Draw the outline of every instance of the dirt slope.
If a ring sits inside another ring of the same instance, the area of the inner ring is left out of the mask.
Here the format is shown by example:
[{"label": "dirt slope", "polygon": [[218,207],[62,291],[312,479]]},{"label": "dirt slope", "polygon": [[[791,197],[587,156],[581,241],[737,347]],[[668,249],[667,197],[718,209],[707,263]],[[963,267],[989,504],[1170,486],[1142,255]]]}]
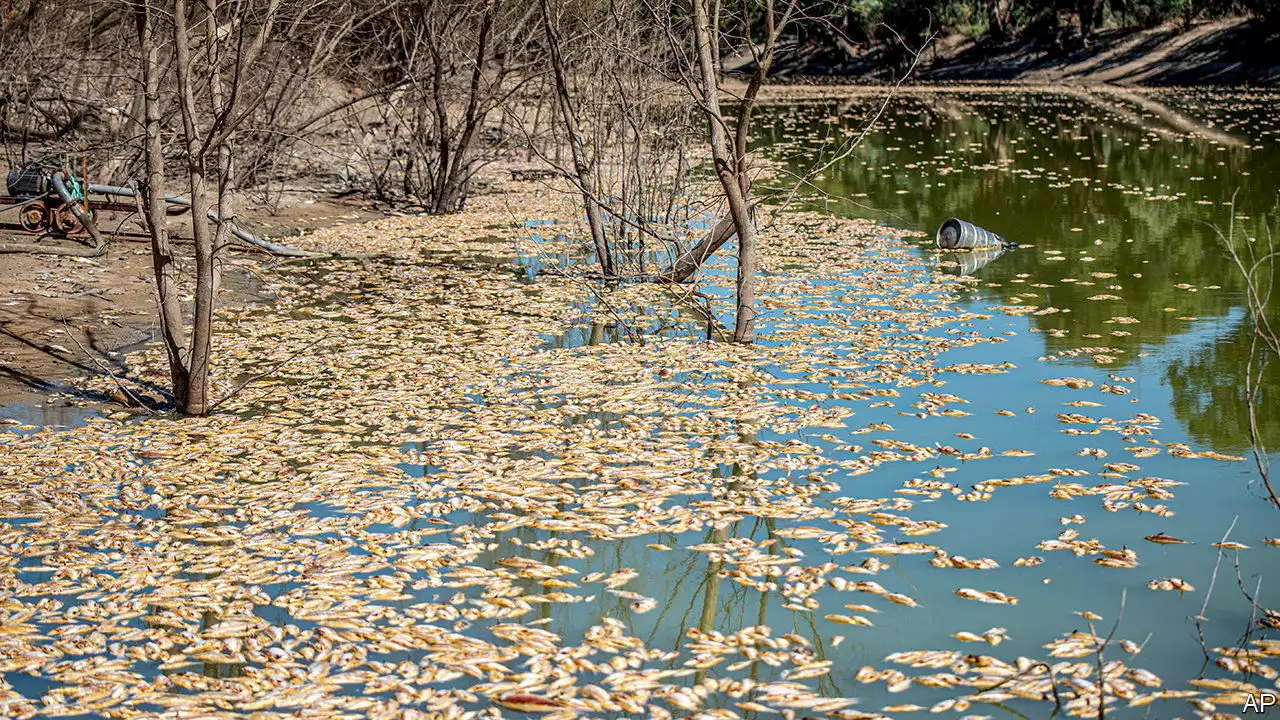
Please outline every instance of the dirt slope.
[{"label": "dirt slope", "polygon": [[1117,85],[1182,85],[1225,84],[1271,85],[1280,81],[1280,56],[1273,51],[1280,39],[1241,17],[1198,24],[1188,30],[1174,23],[1147,30],[1103,30],[1090,50],[1065,50],[1046,43],[1025,42],[993,48],[980,46],[971,40],[944,42],[936,56],[929,55],[918,77],[929,80],[992,79],[1043,82],[1107,83]]}]

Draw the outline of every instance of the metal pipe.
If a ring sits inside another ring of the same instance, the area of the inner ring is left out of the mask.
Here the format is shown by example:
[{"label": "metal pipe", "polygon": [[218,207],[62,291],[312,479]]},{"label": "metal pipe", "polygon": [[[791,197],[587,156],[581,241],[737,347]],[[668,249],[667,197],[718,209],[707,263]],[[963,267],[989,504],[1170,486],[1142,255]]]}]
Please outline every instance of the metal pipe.
[{"label": "metal pipe", "polygon": [[[100,194],[111,195],[117,195],[125,197],[136,197],[137,193],[133,188],[90,183],[86,186],[88,191]],[[166,202],[173,204],[190,207],[192,202],[180,196],[170,195],[165,197]]]},{"label": "metal pipe", "polygon": [[51,182],[55,191],[62,201],[72,212],[89,234],[94,242],[94,250],[105,248],[105,242],[99,232],[93,220],[81,206],[81,201],[72,196],[57,173],[51,175]]},{"label": "metal pipe", "polygon": [[[297,257],[312,257],[323,256],[323,253],[319,253],[297,249],[277,244],[255,236],[239,227],[233,219],[225,223],[232,234],[244,242],[267,250],[275,254]],[[106,195],[117,195],[125,197],[137,197],[137,192],[132,188],[117,186],[94,184],[87,184],[88,191]],[[193,207],[192,201],[184,197],[175,195],[166,195],[164,199],[167,203],[187,207]],[[207,217],[218,225],[224,223],[213,210],[208,210]]]}]

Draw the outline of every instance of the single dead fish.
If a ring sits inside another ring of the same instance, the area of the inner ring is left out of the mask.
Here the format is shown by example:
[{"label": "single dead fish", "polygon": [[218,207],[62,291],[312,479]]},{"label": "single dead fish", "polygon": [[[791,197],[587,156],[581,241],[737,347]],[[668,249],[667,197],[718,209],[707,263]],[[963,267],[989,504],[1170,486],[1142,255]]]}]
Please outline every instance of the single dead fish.
[{"label": "single dead fish", "polygon": [[543,696],[525,693],[508,692],[495,697],[495,702],[506,709],[527,713],[547,713],[563,711],[569,708],[567,704],[561,701]]}]

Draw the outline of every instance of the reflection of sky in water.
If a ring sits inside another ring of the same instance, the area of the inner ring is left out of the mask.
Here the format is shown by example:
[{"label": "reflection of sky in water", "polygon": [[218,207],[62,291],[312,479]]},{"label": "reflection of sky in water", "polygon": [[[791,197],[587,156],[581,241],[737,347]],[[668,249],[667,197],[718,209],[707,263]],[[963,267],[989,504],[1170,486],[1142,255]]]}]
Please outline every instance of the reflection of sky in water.
[{"label": "reflection of sky in water", "polygon": [[[960,502],[947,495],[933,502],[917,497],[912,519],[945,522],[945,531],[915,539],[940,545],[953,555],[994,558],[1002,567],[986,571],[932,568],[926,555],[884,557],[890,568],[871,578],[920,600],[921,608],[903,608],[862,593],[819,591],[817,613],[794,613],[778,591],[762,594],[727,579],[710,580],[706,558],[680,548],[716,540],[710,532],[639,538],[595,545],[595,556],[569,562],[582,574],[631,568],[640,572],[625,588],[663,601],[647,614],[631,613],[629,603],[591,585],[571,592],[597,595],[592,603],[542,606],[554,631],[573,639],[601,616],[619,617],[652,646],[673,648],[707,611],[714,613],[714,628],[724,632],[759,623],[806,637],[836,669],[820,685],[826,694],[860,697],[862,710],[908,701],[928,705],[956,693],[919,687],[891,696],[881,683],[863,686],[852,677],[863,664],[884,667],[883,656],[903,649],[955,649],[1001,657],[1048,657],[1041,645],[1071,630],[1088,631],[1088,621],[1073,613],[1088,610],[1104,616],[1096,628],[1105,635],[1126,592],[1128,604],[1118,637],[1147,642],[1145,652],[1133,659],[1113,648],[1109,656],[1160,674],[1168,687],[1181,687],[1201,670],[1203,659],[1190,618],[1200,612],[1217,557],[1213,543],[1236,521],[1233,537],[1255,547],[1241,556],[1241,573],[1251,592],[1257,574],[1276,567],[1261,537],[1272,532],[1275,511],[1249,492],[1252,464],[1158,456],[1134,461],[1118,433],[1066,436],[1056,414],[1068,411],[1123,420],[1147,412],[1163,419],[1154,437],[1205,449],[1175,417],[1172,392],[1164,377],[1168,363],[1231,332],[1242,320],[1239,308],[1188,324],[1156,345],[1139,345],[1124,364],[1098,365],[1068,358],[1046,362],[1046,336],[1032,318],[991,313],[992,293],[979,287],[958,298],[962,309],[992,316],[962,329],[988,336],[1009,332],[1002,344],[985,343],[944,353],[937,364],[1010,362],[1018,367],[1003,375],[943,374],[944,387],[904,388],[892,407],[869,408],[867,402],[824,401],[855,408],[846,428],[810,428],[795,438],[820,447],[834,462],[854,456],[817,436],[833,435],[845,446],[884,436],[928,447],[937,442],[969,451],[990,446],[997,457],[967,462],[941,457],[925,463],[889,462],[869,474],[841,480],[843,496],[891,498],[904,482],[938,465],[960,468],[945,478],[965,489],[982,480],[1043,473],[1050,468],[1077,468],[1092,475],[1061,480],[1091,486],[1102,481],[1103,462],[1134,462],[1142,467],[1130,477],[1156,476],[1182,482],[1169,504],[1177,514],[1168,518],[1126,510],[1106,513],[1097,497],[1062,501],[1047,495],[1053,482],[997,489],[989,502]],[[1130,570],[1107,569],[1065,551],[1043,552],[1034,546],[1063,530],[1060,518],[1078,513],[1088,522],[1068,526],[1110,548],[1132,547],[1139,552],[1141,566]],[[1249,606],[1238,594],[1229,557],[1207,612],[1206,641],[1210,647],[1234,644],[1249,622]],[[967,399],[964,418],[902,416],[921,391],[949,392]],[[836,625],[822,618],[847,603],[868,603],[878,608],[871,628]],[[721,322],[732,323],[729,263],[722,256],[707,275],[715,283],[706,290],[720,300]],[[1000,590],[1022,599],[1017,606],[984,605],[954,596],[959,587]],[[982,632],[993,627],[1006,627],[1010,639],[996,648],[953,640],[954,631]],[[769,538],[768,521],[748,516],[729,528],[727,537]],[[1147,590],[1148,579],[1181,576],[1198,589],[1184,596]],[[1133,376],[1132,394],[1120,396],[1098,391],[1113,373]],[[787,541],[778,547],[803,550],[809,563],[828,557],[818,541]],[[1093,381],[1093,389],[1075,390],[1044,385],[1039,381],[1070,375]],[[816,324],[821,320],[764,315],[762,341],[775,323]],[[1141,539],[1161,531],[1194,543],[1164,547]],[[491,559],[515,553],[553,563],[551,556],[503,545]],[[892,424],[893,432],[854,436],[850,431],[872,423]],[[1032,568],[1014,567],[1017,557],[1042,556],[1045,564]],[[1259,603],[1274,606],[1280,597],[1264,583]],[[823,382],[786,387],[823,393],[832,389]],[[833,560],[853,565],[869,556],[855,551]],[[1076,455],[1084,447],[1106,450],[1107,459]],[[1102,407],[1074,408],[1063,403],[1081,399],[1102,403]],[[999,457],[1007,448],[1033,451],[1030,457]],[[547,532],[522,531],[526,543],[549,537]],[[656,541],[677,548],[671,553],[645,548]],[[763,432],[759,439],[786,441],[790,437]],[[1144,716],[1117,708],[1109,717]],[[569,335],[569,345],[585,342],[585,334]],[[955,438],[957,431],[973,434],[972,441]],[[838,634],[847,638],[837,648],[831,641]],[[848,312],[853,308],[836,306],[827,312]],[[947,327],[927,333],[942,337]],[[1006,408],[1016,417],[995,415]]]},{"label": "reflection of sky in water", "polygon": [[[14,421],[20,425],[68,427],[80,424],[86,419],[97,414],[94,410],[67,404],[63,401],[40,403],[23,403],[0,406],[0,418]],[[16,429],[17,425],[2,425],[0,431],[8,429],[18,432],[25,432]]]}]

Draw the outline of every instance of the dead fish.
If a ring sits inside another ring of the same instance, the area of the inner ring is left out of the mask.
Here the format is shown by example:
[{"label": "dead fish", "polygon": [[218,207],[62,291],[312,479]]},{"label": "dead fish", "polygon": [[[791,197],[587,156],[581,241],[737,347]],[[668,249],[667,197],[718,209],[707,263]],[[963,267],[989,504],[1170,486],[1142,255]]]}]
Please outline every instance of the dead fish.
[{"label": "dead fish", "polygon": [[1160,532],[1156,534],[1150,535],[1145,537],[1146,540],[1158,544],[1187,544],[1187,541]]},{"label": "dead fish", "polygon": [[505,708],[519,712],[530,713],[546,713],[557,712],[569,709],[569,705],[560,700],[527,693],[507,692],[495,697],[495,702]]}]

